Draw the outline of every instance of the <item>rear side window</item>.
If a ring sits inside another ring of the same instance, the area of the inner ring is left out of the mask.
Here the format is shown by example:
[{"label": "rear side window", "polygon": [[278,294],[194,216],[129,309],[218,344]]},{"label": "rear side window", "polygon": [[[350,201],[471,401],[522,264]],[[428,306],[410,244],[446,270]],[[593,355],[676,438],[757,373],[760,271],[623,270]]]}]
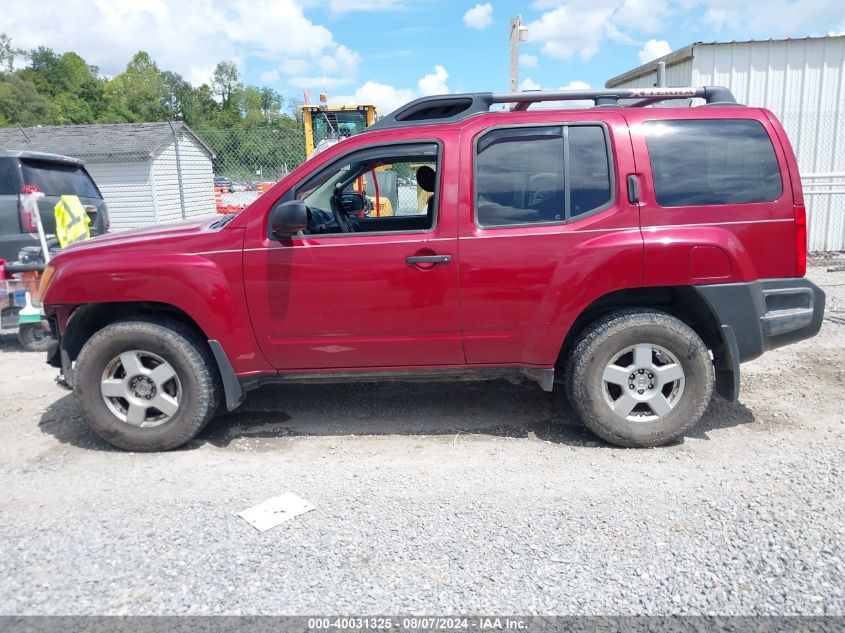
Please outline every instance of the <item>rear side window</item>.
[{"label": "rear side window", "polygon": [[771,141],[764,127],[756,120],[698,120],[650,121],[643,124],[652,168],[656,201],[661,206],[668,207],[751,203],[774,201],[782,194],[781,175]]},{"label": "rear side window", "polygon": [[55,162],[27,159],[21,159],[21,167],[24,184],[35,185],[46,195],[56,196],[67,195],[76,195],[81,197],[96,198],[102,197],[94,182],[82,166]]},{"label": "rear side window", "polygon": [[476,148],[476,218],[479,226],[486,227],[551,223],[560,223],[606,206],[611,200],[611,174],[607,140],[604,128],[597,125],[574,125],[570,126],[529,127],[496,129],[479,138]]}]

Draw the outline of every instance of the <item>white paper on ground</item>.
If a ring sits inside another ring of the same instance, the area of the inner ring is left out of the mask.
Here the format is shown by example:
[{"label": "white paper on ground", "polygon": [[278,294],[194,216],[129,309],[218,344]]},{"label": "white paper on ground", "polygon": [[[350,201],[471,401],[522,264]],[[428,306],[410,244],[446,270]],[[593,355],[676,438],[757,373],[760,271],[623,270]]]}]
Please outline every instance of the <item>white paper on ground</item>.
[{"label": "white paper on ground", "polygon": [[257,505],[242,511],[238,515],[251,525],[260,531],[266,531],[290,519],[315,509],[314,505],[295,494],[289,492],[267,500]]}]

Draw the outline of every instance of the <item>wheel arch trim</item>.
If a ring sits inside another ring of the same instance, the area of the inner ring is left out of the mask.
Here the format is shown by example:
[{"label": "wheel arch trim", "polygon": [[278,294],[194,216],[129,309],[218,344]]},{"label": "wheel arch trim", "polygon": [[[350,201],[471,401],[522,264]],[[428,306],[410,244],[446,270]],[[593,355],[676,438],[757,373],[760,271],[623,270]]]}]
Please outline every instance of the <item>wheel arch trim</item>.
[{"label": "wheel arch trim", "polygon": [[222,346],[218,340],[209,338],[208,343],[217,364],[221,378],[223,387],[227,410],[231,411],[237,408],[244,400],[246,395]]}]

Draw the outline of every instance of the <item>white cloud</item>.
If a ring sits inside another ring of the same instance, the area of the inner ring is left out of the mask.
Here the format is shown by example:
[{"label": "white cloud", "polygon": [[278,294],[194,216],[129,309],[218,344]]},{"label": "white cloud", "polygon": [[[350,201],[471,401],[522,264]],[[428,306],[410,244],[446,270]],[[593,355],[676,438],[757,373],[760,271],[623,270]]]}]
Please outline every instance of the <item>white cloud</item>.
[{"label": "white cloud", "polygon": [[640,44],[627,31],[634,30],[636,34],[645,33],[654,33],[665,27],[667,18],[675,3],[689,0],[571,0],[565,3],[552,0],[538,0],[532,6],[539,9],[550,9],[528,25],[528,40],[539,44],[544,55],[558,59],[570,59],[577,56],[586,61],[594,56],[605,38],[627,45]]},{"label": "white cloud", "polygon": [[[549,101],[536,103],[529,108],[533,110],[544,109],[564,109],[586,107],[592,107],[595,103],[591,100],[573,100],[569,101]],[[558,90],[586,90],[590,88],[589,84],[581,80],[572,80],[567,85],[558,87]],[[520,91],[533,90],[542,90],[541,85],[533,81],[529,76],[519,84]]]},{"label": "white cloud", "polygon": [[805,35],[809,32],[825,31],[834,20],[842,20],[841,0],[746,0],[739,2],[732,0],[700,0],[705,9],[704,21],[718,31],[724,31],[731,35],[739,35],[744,39],[750,37],[759,37],[774,38]]},{"label": "white cloud", "polygon": [[[194,86],[198,86],[204,84],[210,84],[211,82],[216,63],[201,63],[199,64],[193,64],[188,73],[183,76],[183,78]],[[240,70],[241,66],[236,58],[235,62]]]},{"label": "white cloud", "polygon": [[529,54],[520,54],[520,66],[528,68],[534,68],[538,66],[539,60],[537,56]]},{"label": "white cloud", "polygon": [[445,94],[449,92],[448,86],[446,84],[449,75],[445,68],[440,65],[436,65],[434,73],[428,74],[422,77],[418,82],[418,88],[421,96],[426,96],[440,94]]},{"label": "white cloud", "polygon": [[321,56],[319,60],[319,69],[323,74],[350,78],[355,76],[360,62],[360,55],[356,52],[351,50],[344,45],[340,45],[333,53]]},{"label": "white cloud", "polygon": [[[701,12],[705,23],[722,34],[723,39],[736,39],[802,36],[814,32],[827,32],[831,24],[838,24],[842,19],[841,0],[697,0],[535,0],[531,6],[544,12],[537,19],[529,23],[528,39],[539,46],[542,53],[553,58],[566,60],[576,58],[588,60],[594,56],[604,42],[608,40],[627,45],[641,47],[647,37],[666,32],[671,22],[688,21]],[[836,30],[845,29],[844,24]]]},{"label": "white cloud", "polygon": [[280,75],[278,71],[274,69],[262,72],[260,76],[260,81],[263,83],[273,83],[279,80]]},{"label": "white cloud", "polygon": [[520,92],[525,91],[539,90],[541,87],[540,85],[532,80],[531,77],[527,77],[519,83],[518,89]]},{"label": "white cloud", "polygon": [[377,11],[392,10],[404,8],[404,3],[400,0],[330,0],[329,5],[330,11],[336,14],[340,14],[357,11]]},{"label": "white cloud", "polygon": [[638,56],[640,64],[645,64],[659,58],[672,52],[672,48],[667,41],[663,40],[650,39],[642,48],[638,53]]},{"label": "white cloud", "polygon": [[590,84],[581,80],[572,80],[567,85],[560,88],[562,90],[587,90],[591,88]]},{"label": "white cloud", "polygon": [[366,82],[351,95],[332,97],[331,102],[342,103],[374,103],[378,108],[380,115],[386,115],[399,107],[420,96],[427,96],[435,94],[444,94],[449,92],[446,82],[449,75],[446,69],[441,65],[436,65],[433,73],[423,76],[417,83],[418,87],[417,91],[407,88],[399,88],[392,85],[371,81]]},{"label": "white cloud", "polygon": [[843,22],[836,30],[828,32],[828,34],[827,35],[832,37],[837,36],[841,36],[845,35],[845,22]]},{"label": "white cloud", "polygon": [[644,33],[655,33],[661,30],[665,24],[669,13],[671,9],[670,0],[624,0],[614,13],[613,20],[614,25],[621,29],[627,28]]},{"label": "white cloud", "polygon": [[354,55],[348,48],[339,46],[330,30],[305,16],[301,0],[238,0],[222,3],[211,0],[147,0],[143,3],[132,0],[41,0],[36,4],[18,2],[4,3],[2,30],[11,37],[15,46],[28,49],[47,44],[62,50],[73,50],[109,76],[122,72],[133,54],[139,50],[146,50],[161,68],[178,72],[193,83],[207,81],[216,63],[222,60],[238,60],[241,67],[249,57],[291,60],[297,68],[289,68],[287,61],[278,68],[281,74],[322,74],[323,56],[333,57],[338,68],[351,76],[346,78],[354,81],[357,62],[353,63]]},{"label": "white cloud", "polygon": [[594,56],[606,34],[606,26],[612,15],[614,8],[607,6],[607,2],[588,3],[581,0],[576,0],[566,5],[560,6],[541,15],[539,19],[528,24],[527,41],[540,44],[543,54],[556,59],[570,59],[576,55],[586,61]]},{"label": "white cloud", "polygon": [[[331,32],[324,26],[315,24],[305,17],[302,6],[294,0],[235,0],[233,12],[229,13],[224,9],[215,9],[215,13],[225,13],[221,18],[228,18],[223,27],[232,42],[244,49],[244,53],[271,59],[276,59],[288,56],[315,56],[336,46]],[[217,19],[213,14],[202,19]],[[181,4],[174,0],[167,0],[174,4]],[[109,0],[96,0],[103,3]],[[224,2],[219,6],[226,6]]]},{"label": "white cloud", "polygon": [[486,30],[492,23],[492,17],[493,7],[489,2],[484,4],[478,4],[466,11],[463,17],[463,22],[467,27],[478,30]]},{"label": "white cloud", "polygon": [[368,81],[355,91],[354,95],[333,97],[330,101],[340,103],[374,104],[378,107],[379,115],[385,115],[417,97],[413,90],[397,88],[391,85],[376,82]]}]

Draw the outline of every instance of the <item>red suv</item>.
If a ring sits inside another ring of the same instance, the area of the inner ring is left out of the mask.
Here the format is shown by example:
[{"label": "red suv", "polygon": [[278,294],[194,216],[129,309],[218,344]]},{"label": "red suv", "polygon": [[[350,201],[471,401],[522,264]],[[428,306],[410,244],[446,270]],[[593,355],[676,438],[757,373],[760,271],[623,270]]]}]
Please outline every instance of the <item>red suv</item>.
[{"label": "red suv", "polygon": [[[222,397],[229,411],[238,407],[248,390],[269,382],[404,379],[529,378],[548,392],[561,377],[574,410],[594,433],[620,446],[656,446],[678,438],[702,417],[714,389],[728,400],[739,397],[740,363],[771,349],[817,334],[823,317],[824,294],[805,278],[806,230],[804,201],[795,157],[782,126],[768,110],[738,106],[726,88],[686,88],[447,95],[419,99],[304,163],[239,215],[152,228],[95,239],[56,256],[43,281],[43,302],[59,346],[49,359],[73,386],[92,428],[110,443],[129,450],[169,450],[193,438],[214,414]],[[596,107],[568,110],[528,109],[533,102],[593,99]],[[707,101],[702,107],[642,107],[662,100],[697,97]],[[396,191],[379,190],[377,174],[395,172]],[[392,215],[373,213],[390,194]],[[491,111],[492,104],[515,104],[507,110]]]}]

